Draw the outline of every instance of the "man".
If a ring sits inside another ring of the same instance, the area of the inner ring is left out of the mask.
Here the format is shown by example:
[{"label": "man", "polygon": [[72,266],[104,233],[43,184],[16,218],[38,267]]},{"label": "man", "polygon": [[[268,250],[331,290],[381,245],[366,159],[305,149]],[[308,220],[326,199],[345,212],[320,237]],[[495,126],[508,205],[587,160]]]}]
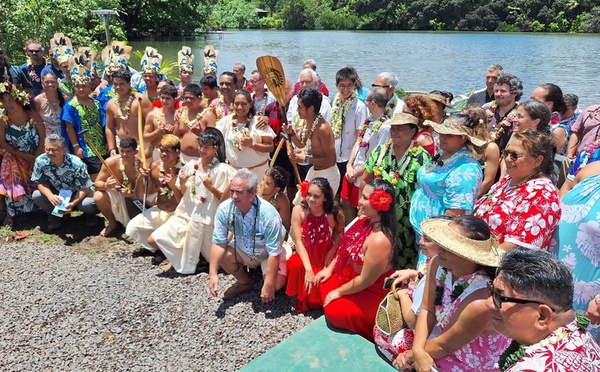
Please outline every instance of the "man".
[{"label": "man", "polygon": [[246,69],[245,65],[241,62],[236,62],[233,67],[233,70],[232,70],[236,77],[235,89],[233,90],[245,90],[251,92],[252,90],[252,86],[249,81],[248,82],[244,76]]},{"label": "man", "polygon": [[[367,117],[367,110],[366,106],[358,97],[358,91],[355,89],[357,77],[355,68],[345,67],[336,72],[336,87],[338,91],[333,101],[332,108],[331,126],[334,135],[335,143],[336,162],[341,175],[346,174],[346,167],[353,147],[358,135],[358,130]],[[341,190],[341,183],[337,188]]]},{"label": "man", "polygon": [[386,90],[388,101],[385,107],[385,115],[389,118],[393,117],[396,112],[401,112],[404,105],[404,101],[398,98],[395,92],[396,87],[398,84],[398,79],[393,73],[389,72],[383,72],[378,75],[375,81],[372,85],[372,87],[383,88]]},{"label": "man", "polygon": [[490,66],[487,70],[486,75],[486,89],[476,93],[470,96],[467,102],[467,106],[472,105],[482,106],[487,103],[492,101],[495,99],[494,94],[494,88],[496,81],[498,77],[503,71],[503,66],[496,64]]},{"label": "man", "polygon": [[578,107],[578,96],[574,94],[564,94],[563,98],[565,103],[565,112],[561,115],[561,119],[560,124],[564,125],[568,128],[569,136],[571,131],[572,126],[579,116],[581,112]]},{"label": "man", "polygon": [[256,196],[258,181],[255,175],[246,169],[241,169],[235,173],[230,186],[231,198],[221,203],[218,208],[214,220],[213,242],[210,253],[209,284],[209,290],[213,296],[217,296],[219,279],[218,272],[220,267],[235,277],[236,283],[224,292],[223,299],[230,299],[253,289],[253,285],[242,266],[247,266],[251,268],[261,267],[264,281],[261,291],[261,300],[266,303],[273,300],[276,292],[284,287],[287,273],[287,263],[285,259],[285,251],[282,246],[284,231],[281,220],[275,207]]},{"label": "man", "polygon": [[202,104],[204,108],[208,108],[213,101],[219,97],[219,93],[218,89],[217,80],[215,76],[211,75],[205,75],[200,82],[201,90],[205,100]]},{"label": "man", "polygon": [[26,89],[31,89],[31,86],[23,74],[22,70],[15,66],[11,66],[8,56],[5,54],[4,49],[0,46],[0,83],[7,81],[11,82],[15,86],[19,89],[23,90]]},{"label": "man", "polygon": [[[99,211],[104,215],[109,224],[101,231],[100,236],[108,236],[114,232],[117,228],[120,222],[125,227],[129,222],[131,217],[128,209],[133,209],[131,206],[138,177],[138,169],[141,165],[136,158],[138,145],[136,140],[131,137],[126,137],[121,140],[119,147],[119,154],[110,157],[102,167],[94,183],[96,190],[94,194],[94,200]],[[134,209],[131,214],[135,213]]]},{"label": "man", "polygon": [[[323,95],[329,98],[329,91],[325,84],[322,81],[319,75],[317,75],[318,86],[317,86]],[[303,69],[311,69],[316,72],[317,67],[315,62],[314,59],[309,59],[303,62]],[[300,81],[299,81],[295,83],[294,88],[293,95],[296,95],[302,88]]]},{"label": "man", "polygon": [[579,116],[571,128],[571,136],[568,143],[566,155],[569,159],[574,159],[580,151],[584,149],[587,145],[600,139],[599,133],[600,123],[600,104],[587,107]]},{"label": "man", "polygon": [[249,83],[251,84],[251,89],[254,106],[256,111],[256,115],[264,116],[265,109],[268,104],[275,101],[275,96],[267,90],[258,70],[255,70],[251,72]]},{"label": "man", "polygon": [[154,108],[154,111],[149,115],[146,118],[144,129],[143,139],[145,143],[150,144],[150,148],[152,151],[152,159],[158,158],[160,154],[154,151],[158,147],[158,143],[166,133],[178,135],[177,127],[178,128],[175,118],[176,114],[175,105],[177,101],[177,89],[171,85],[165,85],[159,91],[162,108]]},{"label": "man", "polygon": [[[334,141],[332,129],[328,122],[319,115],[319,111],[323,96],[316,87],[302,89],[296,96],[298,103],[298,114],[303,124],[300,131],[296,132],[292,124],[285,125],[285,131],[293,143],[296,148],[292,152],[288,154],[292,163],[301,163],[307,165],[309,168],[305,177],[303,178],[309,181],[316,177],[324,177],[328,179],[334,193],[337,193],[338,187],[340,180],[340,173],[336,165],[336,159]],[[293,204],[298,204],[301,200],[298,192]]]},{"label": "man", "polygon": [[25,44],[24,49],[28,56],[28,61],[21,66],[21,70],[27,81],[27,85],[32,85],[31,92],[32,96],[35,96],[43,92],[41,81],[42,71],[46,65],[43,54],[44,51],[41,43],[34,39],[30,39]]},{"label": "man", "polygon": [[[301,89],[308,88],[318,88],[318,76],[314,70],[307,68],[302,71],[299,76],[299,80]],[[287,114],[287,120],[294,124],[295,129],[300,129],[300,118],[298,115],[298,100],[297,96],[293,96],[289,103]],[[322,100],[318,113],[329,123],[331,119],[331,105],[327,96],[321,94]]]},{"label": "man", "polygon": [[183,91],[183,97],[185,102],[185,106],[179,109],[175,117],[178,134],[181,140],[181,158],[184,163],[200,158],[200,150],[197,142],[199,134],[208,127],[215,127],[216,123],[216,118],[213,112],[209,109],[203,107],[201,103],[202,90],[197,84],[188,84]]},{"label": "man", "polygon": [[72,192],[69,203],[57,212],[62,216],[71,213],[75,207],[83,212],[86,216],[86,225],[94,226],[96,222],[96,207],[90,191],[92,183],[85,164],[76,156],[68,153],[64,138],[57,134],[51,134],[45,138],[45,153],[36,158],[31,180],[38,183],[38,190],[34,191],[32,195],[34,203],[48,214],[48,231],[54,231],[60,228],[63,220],[60,216],[51,214],[55,208],[63,203],[63,199],[59,195],[60,190],[67,190]]},{"label": "man", "polygon": [[162,55],[154,48],[147,46],[143,55],[140,67],[145,85],[138,90],[145,95],[152,103],[160,99],[160,96],[158,84],[162,79],[158,75],[162,61]]},{"label": "man", "polygon": [[[152,110],[152,105],[148,98],[143,95],[132,90],[130,84],[131,76],[128,70],[118,70],[111,75],[112,84],[116,96],[110,99],[107,105],[106,112],[106,123],[105,132],[108,149],[110,156],[114,156],[117,152],[118,142],[125,137],[132,137],[137,143],[144,140],[138,137],[138,105],[142,104],[142,122],[145,122],[146,117]],[[150,151],[146,154],[150,157]],[[145,147],[140,144],[142,149]]]},{"label": "man", "polygon": [[217,122],[232,112],[233,108],[233,102],[235,91],[235,87],[237,83],[237,78],[235,74],[231,72],[223,72],[219,78],[220,91],[221,95],[210,103],[210,107],[216,117]]},{"label": "man", "polygon": [[182,46],[182,49],[178,52],[178,56],[179,72],[180,82],[175,85],[177,89],[178,93],[178,99],[183,101],[183,93],[186,86],[192,83],[192,81],[194,70],[194,56],[192,53],[191,48],[186,46]]},{"label": "man", "polygon": [[486,303],[491,313],[493,327],[500,333],[512,339],[512,343],[500,358],[499,363],[500,370],[509,372],[526,371],[600,371],[600,347],[585,329],[589,323],[588,319],[576,314],[572,308],[574,292],[573,278],[568,267],[545,251],[522,248],[518,248],[505,253],[490,291],[490,295]]},{"label": "man", "polygon": [[[170,218],[175,210],[182,195],[180,190],[176,185],[177,178],[182,166],[180,159],[180,143],[178,137],[172,134],[165,134],[160,141],[159,147],[160,155],[160,159],[152,162],[149,169],[140,168],[140,172],[143,177],[148,176],[148,194],[158,193],[156,205],[149,208],[132,219],[126,226],[126,234],[138,242],[146,249],[152,252],[156,252],[158,248],[155,242],[150,237],[153,232]],[[145,185],[145,181],[141,181],[136,184],[135,192],[138,199],[143,201]],[[163,269],[170,270],[170,266]]]},{"label": "man", "polygon": [[495,100],[488,103],[483,106],[489,120],[488,125],[489,138],[496,143],[501,151],[506,147],[513,131],[513,123],[516,119],[516,112],[518,101],[521,97],[523,92],[523,88],[521,80],[512,74],[502,73],[497,78],[494,89],[494,94]]}]

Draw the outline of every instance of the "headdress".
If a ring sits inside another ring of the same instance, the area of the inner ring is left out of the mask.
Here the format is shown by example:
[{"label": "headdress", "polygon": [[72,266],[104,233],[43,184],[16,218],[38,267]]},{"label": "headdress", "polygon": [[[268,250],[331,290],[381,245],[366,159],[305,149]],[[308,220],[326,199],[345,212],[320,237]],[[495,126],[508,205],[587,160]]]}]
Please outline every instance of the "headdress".
[{"label": "headdress", "polygon": [[498,267],[501,259],[502,251],[499,245],[498,239],[493,233],[488,240],[477,240],[471,239],[455,231],[449,226],[452,220],[434,218],[422,222],[421,226],[423,233],[432,241],[447,251],[472,262],[483,266]]},{"label": "headdress", "polygon": [[77,53],[75,57],[71,59],[69,66],[70,70],[70,75],[74,85],[85,85],[89,84],[91,80],[90,69],[90,61],[86,55],[85,50],[83,51],[81,50],[85,48],[80,48]]},{"label": "headdress", "polygon": [[52,57],[56,59],[59,64],[69,61],[69,57],[73,57],[74,53],[71,42],[70,38],[66,37],[63,33],[55,33],[53,39],[50,40],[50,44],[52,53]]},{"label": "headdress", "polygon": [[77,52],[76,55],[81,55],[85,56],[85,59],[89,62],[87,66],[90,71],[90,75],[98,75],[98,62],[96,61],[97,53],[89,47],[80,47]]},{"label": "headdress", "polygon": [[183,46],[181,50],[178,52],[178,61],[180,73],[183,71],[193,72],[194,68],[194,56],[190,47],[184,46]]},{"label": "headdress", "polygon": [[217,70],[218,50],[215,50],[212,45],[206,45],[204,49],[204,74],[216,74]]},{"label": "headdress", "polygon": [[0,94],[10,93],[15,102],[20,106],[26,106],[30,105],[31,98],[27,92],[18,89],[18,88],[8,81],[0,83]]},{"label": "headdress", "polygon": [[109,76],[119,70],[123,70],[127,69],[128,63],[131,54],[132,46],[127,46],[121,41],[112,41],[111,45],[106,46],[101,53],[102,60],[104,64],[105,71]]},{"label": "headdress", "polygon": [[142,57],[140,66],[143,74],[149,74],[147,73],[157,74],[160,69],[160,65],[162,61],[162,55],[158,53],[158,51],[154,48],[147,46]]}]

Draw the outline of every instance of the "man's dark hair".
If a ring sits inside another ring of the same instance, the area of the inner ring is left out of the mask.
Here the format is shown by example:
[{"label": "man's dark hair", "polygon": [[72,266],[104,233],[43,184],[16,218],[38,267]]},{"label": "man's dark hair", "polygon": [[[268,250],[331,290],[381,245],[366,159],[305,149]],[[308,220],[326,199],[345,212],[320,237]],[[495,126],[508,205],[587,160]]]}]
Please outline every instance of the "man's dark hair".
[{"label": "man's dark hair", "polygon": [[138,144],[136,140],[132,137],[126,137],[120,140],[119,148],[125,149],[126,148],[131,148],[134,150],[136,150],[138,146]]},{"label": "man's dark hair", "polygon": [[178,95],[177,89],[174,86],[170,85],[166,85],[160,88],[159,94],[164,94],[172,96],[174,98],[176,98]]},{"label": "man's dark hair", "polygon": [[376,103],[377,106],[381,108],[385,108],[388,101],[387,95],[387,91],[383,88],[379,87],[372,87],[369,91],[367,95],[367,100],[371,100]]},{"label": "man's dark hair", "polygon": [[122,79],[128,82],[129,83],[131,83],[131,73],[126,69],[121,69],[117,71],[116,71],[111,75],[111,79],[118,78]]},{"label": "man's dark hair", "polygon": [[336,84],[343,80],[351,80],[354,84],[356,81],[357,77],[356,70],[353,68],[349,67],[345,67],[337,71],[336,76]]},{"label": "man's dark hair", "polygon": [[516,94],[515,99],[517,102],[522,97],[523,91],[523,87],[522,83],[520,79],[514,75],[507,73],[501,73],[496,80],[495,85],[505,84],[509,86],[510,92]]},{"label": "man's dark hair", "polygon": [[227,75],[225,76],[229,76],[233,78],[233,84],[236,85],[237,85],[238,80],[236,75],[232,72],[228,71],[222,72],[220,76]]},{"label": "man's dark hair", "polygon": [[299,100],[302,100],[302,104],[307,108],[313,105],[315,114],[319,114],[322,102],[322,94],[319,89],[312,87],[302,89],[298,92],[297,96]]},{"label": "man's dark hair", "polygon": [[[192,93],[194,96],[199,97],[203,94],[202,93],[201,87],[196,84],[191,83],[191,84],[186,85],[183,92],[185,93],[188,92]],[[206,76],[210,76],[212,75],[208,75]]]},{"label": "man's dark hair", "polygon": [[[211,75],[204,75],[200,81],[200,86],[205,86],[211,89],[217,88],[218,84],[218,82],[215,76]],[[188,86],[189,86],[193,84],[189,84]]]},{"label": "man's dark hair", "polygon": [[286,187],[289,181],[290,175],[283,167],[279,166],[274,166],[271,171],[270,175],[273,180],[274,184],[274,186],[279,188],[282,192]]}]

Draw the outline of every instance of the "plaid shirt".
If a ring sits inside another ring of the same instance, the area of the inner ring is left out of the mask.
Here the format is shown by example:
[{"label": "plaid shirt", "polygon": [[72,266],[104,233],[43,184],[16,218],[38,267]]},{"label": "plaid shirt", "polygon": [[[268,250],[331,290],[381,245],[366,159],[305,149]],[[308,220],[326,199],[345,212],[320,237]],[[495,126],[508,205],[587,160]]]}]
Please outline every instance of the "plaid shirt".
[{"label": "plaid shirt", "polygon": [[281,107],[277,101],[273,101],[266,106],[264,110],[264,115],[269,118],[269,124],[273,130],[276,134],[276,136],[273,140],[275,148],[278,146],[280,139],[280,134],[282,130],[282,125],[284,122],[285,118],[283,115]]}]

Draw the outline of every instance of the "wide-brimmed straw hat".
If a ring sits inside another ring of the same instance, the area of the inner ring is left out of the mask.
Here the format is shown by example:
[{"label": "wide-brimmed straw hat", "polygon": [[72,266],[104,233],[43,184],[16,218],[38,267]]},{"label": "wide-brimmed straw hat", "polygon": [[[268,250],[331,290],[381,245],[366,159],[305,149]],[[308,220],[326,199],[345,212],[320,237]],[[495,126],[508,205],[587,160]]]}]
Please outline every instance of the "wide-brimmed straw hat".
[{"label": "wide-brimmed straw hat", "polygon": [[475,146],[479,147],[483,146],[487,143],[485,140],[475,137],[473,128],[469,128],[468,126],[464,125],[457,121],[450,118],[446,118],[441,124],[429,120],[425,120],[423,124],[430,126],[439,134],[462,135],[466,136],[471,143]]},{"label": "wide-brimmed straw hat", "polygon": [[493,234],[488,240],[475,240],[464,236],[454,230],[449,226],[452,220],[434,218],[422,222],[421,227],[424,235],[445,250],[474,263],[485,266],[496,267],[500,266],[502,252],[497,237]]},{"label": "wide-brimmed straw hat", "polygon": [[392,125],[404,125],[409,124],[418,125],[418,118],[415,116],[409,113],[401,112],[397,112],[387,123],[387,124]]},{"label": "wide-brimmed straw hat", "polygon": [[450,98],[440,94],[432,93],[430,93],[426,96],[429,98],[437,102],[442,104],[447,107],[451,109],[454,107],[452,106],[451,105]]}]

